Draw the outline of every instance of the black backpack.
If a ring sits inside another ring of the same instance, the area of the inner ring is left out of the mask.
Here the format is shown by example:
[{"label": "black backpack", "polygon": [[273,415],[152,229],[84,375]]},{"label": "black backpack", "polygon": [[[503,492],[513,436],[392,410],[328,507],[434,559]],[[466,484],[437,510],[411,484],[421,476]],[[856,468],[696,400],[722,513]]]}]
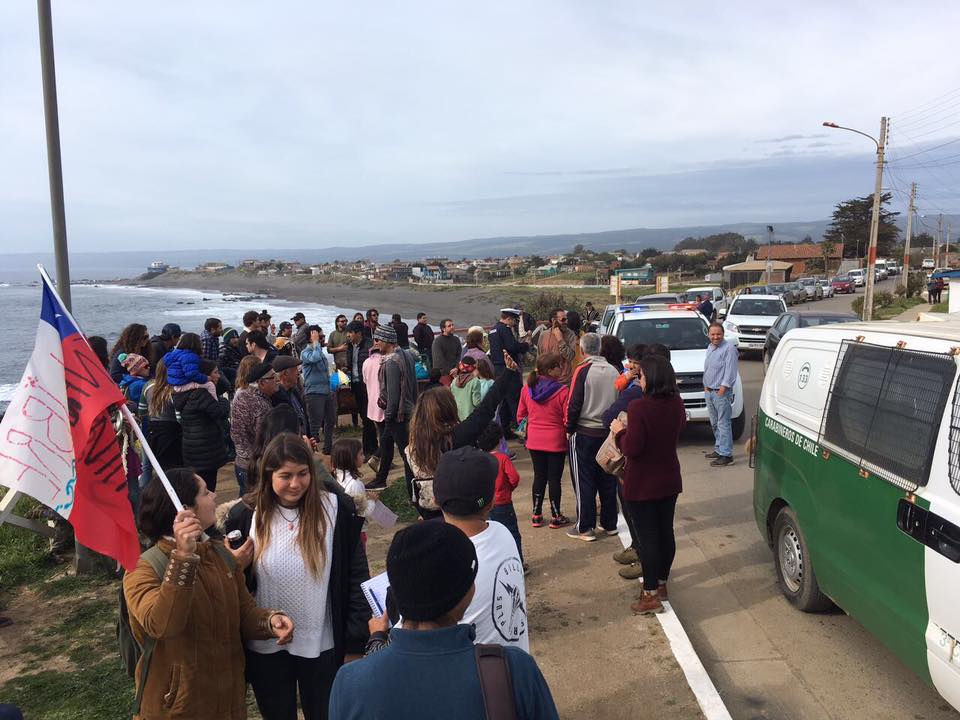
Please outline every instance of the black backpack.
[{"label": "black backpack", "polygon": [[[135,696],[134,715],[138,715],[146,682],[152,655],[157,640],[146,635],[142,647],[131,631],[128,609],[123,589],[122,582],[118,592],[118,616],[116,627],[119,653],[123,666],[129,677],[135,678],[137,663],[143,658],[143,662],[140,679]],[[162,581],[170,558],[155,544],[142,554],[141,558],[147,561]],[[215,549],[224,560],[231,571],[236,567],[235,558],[218,539],[212,541]]]}]

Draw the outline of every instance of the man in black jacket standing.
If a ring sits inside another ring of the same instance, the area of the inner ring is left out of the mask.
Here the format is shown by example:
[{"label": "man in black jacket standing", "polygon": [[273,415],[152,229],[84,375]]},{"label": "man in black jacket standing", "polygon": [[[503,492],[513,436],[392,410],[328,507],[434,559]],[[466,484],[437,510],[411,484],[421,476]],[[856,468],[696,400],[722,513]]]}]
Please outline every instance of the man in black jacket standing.
[{"label": "man in black jacket standing", "polygon": [[368,458],[376,452],[378,447],[376,423],[368,417],[368,395],[362,372],[364,362],[368,357],[373,344],[372,340],[365,336],[365,328],[363,323],[359,321],[350,322],[346,329],[349,340],[347,351],[347,366],[346,371],[349,377],[351,390],[357,407],[357,412],[363,420],[362,442],[364,455]]},{"label": "man in black jacket standing", "polygon": [[[514,329],[519,321],[520,311],[514,308],[502,308],[500,320],[488,334],[490,360],[493,365],[496,378],[506,370],[503,355],[504,351],[522,368],[522,357],[529,349],[529,345],[525,342],[520,342],[515,335]],[[512,429],[516,423],[517,406],[519,401],[520,387],[517,387],[506,396],[499,410],[499,420],[506,439],[512,439],[516,436]]]},{"label": "man in black jacket standing", "polygon": [[403,322],[400,314],[394,313],[389,324],[394,330],[396,333],[398,347],[402,349],[409,349],[409,329],[407,324]]},{"label": "man in black jacket standing", "polygon": [[428,370],[432,367],[432,346],[434,339],[434,331],[428,323],[428,315],[422,311],[417,314],[417,322],[413,330],[413,334],[418,350],[423,361]]}]

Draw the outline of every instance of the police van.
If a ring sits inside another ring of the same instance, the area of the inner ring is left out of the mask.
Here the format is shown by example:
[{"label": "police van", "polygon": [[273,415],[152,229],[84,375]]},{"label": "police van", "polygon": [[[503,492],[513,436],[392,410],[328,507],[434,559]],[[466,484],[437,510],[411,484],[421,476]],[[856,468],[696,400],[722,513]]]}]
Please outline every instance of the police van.
[{"label": "police van", "polygon": [[[685,303],[667,304],[640,304],[609,305],[603,316],[600,332],[617,336],[627,348],[637,343],[665,345],[671,352],[671,361],[685,408],[688,422],[710,422],[703,386],[703,374],[707,348],[709,344],[708,334],[709,324],[706,318],[696,310],[689,309]],[[731,426],[733,438],[738,440],[745,430],[746,418],[741,378],[738,372],[732,393]]]},{"label": "police van", "polygon": [[754,509],[759,528],[770,544],[781,591],[800,611],[820,611],[835,603],[874,634],[910,668],[933,685],[954,708],[960,709],[960,378],[960,321],[937,323],[855,323],[795,329],[783,337],[773,357],[762,388],[751,459],[754,470]]}]

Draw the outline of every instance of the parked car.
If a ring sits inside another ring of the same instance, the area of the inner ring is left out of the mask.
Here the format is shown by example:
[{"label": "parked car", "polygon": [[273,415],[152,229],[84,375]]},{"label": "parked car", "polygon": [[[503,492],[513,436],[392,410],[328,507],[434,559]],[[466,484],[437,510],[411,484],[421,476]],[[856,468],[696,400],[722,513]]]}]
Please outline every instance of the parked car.
[{"label": "parked car", "polygon": [[703,299],[710,299],[713,305],[715,312],[728,308],[728,302],[727,297],[722,288],[718,286],[705,286],[703,287],[694,287],[685,292],[684,296],[687,301],[694,301],[698,295]]},{"label": "parked car", "polygon": [[745,294],[762,295],[771,294],[770,291],[769,286],[765,285],[750,285],[738,288],[735,292],[735,295]]},{"label": "parked car", "polygon": [[784,283],[779,283],[775,284],[767,285],[767,294],[772,295],[777,295],[783,299],[787,306],[791,306],[802,301],[798,293],[796,293]]},{"label": "parked car", "polygon": [[793,292],[798,302],[806,302],[811,299],[806,291],[799,282],[794,281],[792,282],[786,283],[786,287]]},{"label": "parked car", "polygon": [[[671,364],[675,371],[678,387],[685,407],[688,422],[709,424],[709,415],[704,394],[703,381],[704,365],[709,344],[708,333],[709,324],[702,314],[694,310],[671,309],[660,306],[625,305],[615,307],[605,333],[616,336],[628,347],[637,343],[650,344],[661,343],[671,350]],[[746,414],[741,377],[738,372],[733,389],[732,432],[734,439],[739,439],[746,427]]]},{"label": "parked car", "polygon": [[808,300],[819,300],[823,298],[823,291],[816,278],[809,277],[799,278],[797,282],[806,293]]},{"label": "parked car", "polygon": [[786,303],[780,295],[768,294],[770,295],[740,295],[732,303],[723,323],[726,339],[741,350],[764,350],[767,331],[781,314],[787,311]]},{"label": "parked car", "polygon": [[834,296],[834,289],[832,285],[830,280],[822,278],[817,279],[817,283],[821,290],[823,298],[830,298]]},{"label": "parked car", "polygon": [[796,328],[811,327],[848,322],[860,322],[859,316],[853,313],[833,312],[808,312],[788,311],[779,316],[767,333],[763,356],[764,370],[768,367],[783,335]]},{"label": "parked car", "polygon": [[933,258],[924,258],[921,265],[921,269],[926,270],[933,270],[935,266],[935,262]]},{"label": "parked car", "polygon": [[831,279],[830,284],[834,292],[840,294],[854,294],[856,291],[854,281],[849,275],[840,275]]},{"label": "parked car", "polygon": [[847,272],[847,276],[853,280],[855,287],[862,287],[865,285],[866,271],[863,269],[853,269]]}]

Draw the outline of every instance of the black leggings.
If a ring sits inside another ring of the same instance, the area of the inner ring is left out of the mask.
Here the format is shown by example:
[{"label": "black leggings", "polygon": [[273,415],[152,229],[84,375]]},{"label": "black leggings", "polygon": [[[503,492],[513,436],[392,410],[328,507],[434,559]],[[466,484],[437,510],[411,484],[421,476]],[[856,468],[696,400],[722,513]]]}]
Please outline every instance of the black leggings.
[{"label": "black leggings", "polygon": [[549,484],[549,496],[551,515],[556,516],[561,514],[561,481],[567,452],[553,452],[529,449],[534,473],[532,490],[533,498],[533,515],[542,515],[542,506],[545,492]]},{"label": "black leggings", "polygon": [[300,704],[306,720],[327,720],[330,691],[338,669],[334,650],[323,652],[316,658],[304,658],[292,655],[284,650],[274,653],[262,654],[247,650],[246,655],[247,664],[246,675],[253,688],[258,707],[263,717],[272,720],[297,720],[297,691],[299,686]]},{"label": "black leggings", "polygon": [[667,582],[675,555],[676,549],[673,525],[677,495],[665,498],[641,501],[624,501],[625,510],[632,515],[640,545],[639,552],[643,570],[644,590],[653,591],[657,589],[658,582]]}]

